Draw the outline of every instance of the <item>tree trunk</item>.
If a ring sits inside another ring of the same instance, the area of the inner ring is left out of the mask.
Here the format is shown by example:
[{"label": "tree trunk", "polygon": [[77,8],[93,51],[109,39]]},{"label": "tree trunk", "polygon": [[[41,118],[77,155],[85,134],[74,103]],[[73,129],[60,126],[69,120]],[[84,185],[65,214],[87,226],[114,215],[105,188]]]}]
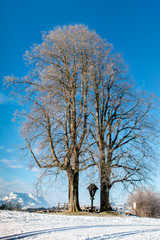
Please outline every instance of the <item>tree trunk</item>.
[{"label": "tree trunk", "polygon": [[100,151],[101,160],[100,158],[101,163],[100,178],[100,210],[101,212],[106,211],[111,211],[112,209],[110,205],[110,202],[109,195],[111,187],[110,184],[110,167],[108,163],[109,163],[108,158],[106,164],[105,153],[104,144],[102,144],[102,148],[101,146]]},{"label": "tree trunk", "polygon": [[107,177],[102,174],[101,175],[100,189],[101,187],[100,192],[100,210],[101,212],[106,211],[111,211],[112,209],[110,203],[109,195],[110,191],[110,185],[107,179],[105,178]]},{"label": "tree trunk", "polygon": [[69,212],[77,212],[81,210],[79,204],[79,194],[78,190],[79,176],[79,172],[72,170],[71,169],[68,173],[69,190],[68,201],[69,199]]}]

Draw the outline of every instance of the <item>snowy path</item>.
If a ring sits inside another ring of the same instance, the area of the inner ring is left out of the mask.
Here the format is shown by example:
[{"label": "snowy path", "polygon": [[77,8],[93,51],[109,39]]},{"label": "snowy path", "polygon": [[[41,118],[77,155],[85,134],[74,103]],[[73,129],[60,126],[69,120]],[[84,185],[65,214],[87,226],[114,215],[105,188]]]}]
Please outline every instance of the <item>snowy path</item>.
[{"label": "snowy path", "polygon": [[122,239],[127,240],[160,240],[160,219],[155,219],[132,217],[115,217],[111,218],[107,217],[81,216],[54,215],[44,214],[30,213],[20,212],[4,211],[0,211],[0,240],[9,240],[22,239],[29,240],[27,239],[42,240],[95,240],[113,239],[118,240]]}]

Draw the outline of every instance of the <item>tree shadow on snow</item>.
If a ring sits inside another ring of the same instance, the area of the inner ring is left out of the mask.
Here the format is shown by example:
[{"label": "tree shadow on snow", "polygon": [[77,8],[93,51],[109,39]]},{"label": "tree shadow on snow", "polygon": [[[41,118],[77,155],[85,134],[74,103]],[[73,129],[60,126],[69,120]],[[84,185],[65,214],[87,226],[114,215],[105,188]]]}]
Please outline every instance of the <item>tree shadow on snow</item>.
[{"label": "tree shadow on snow", "polygon": [[127,236],[136,235],[134,234],[148,233],[160,231],[160,229],[149,229],[147,230],[139,230],[124,232],[120,232],[109,234],[107,234],[99,236],[87,238],[86,240],[92,240],[97,239],[102,240],[106,240],[106,236],[107,238],[108,239],[113,239],[114,237],[118,238],[117,237],[120,239]]},{"label": "tree shadow on snow", "polygon": [[[120,227],[127,227],[127,225],[109,225],[94,225],[90,226],[72,226],[68,227],[56,228],[42,230],[34,231],[23,233],[6,236],[0,237],[0,240],[13,240],[20,239],[37,235],[44,234],[48,234],[59,231],[65,231],[78,229],[91,228],[96,228]],[[107,238],[105,237],[109,237],[108,240],[111,236],[112,239],[115,235],[115,237],[121,237],[125,236],[130,235],[141,233],[148,232],[160,231],[160,229],[149,229],[147,230],[141,230],[125,232],[115,233],[98,236],[91,238],[86,238],[92,240],[93,240],[97,238],[102,240],[105,239]],[[142,225],[145,227],[146,227],[146,225]],[[132,226],[130,225],[128,225],[128,226]],[[139,226],[141,225],[136,225]]]}]

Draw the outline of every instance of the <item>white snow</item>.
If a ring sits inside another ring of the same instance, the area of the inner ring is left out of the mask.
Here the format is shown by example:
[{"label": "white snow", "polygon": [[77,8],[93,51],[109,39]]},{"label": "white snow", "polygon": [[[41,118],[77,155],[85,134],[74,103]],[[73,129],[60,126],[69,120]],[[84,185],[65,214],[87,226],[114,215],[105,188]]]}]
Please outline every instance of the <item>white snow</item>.
[{"label": "white snow", "polygon": [[107,217],[85,216],[76,216],[64,215],[48,214],[32,213],[24,212],[4,211],[0,211],[0,240],[22,239],[47,240],[98,240],[111,239],[118,240],[122,239],[127,240],[160,240],[160,219],[147,218],[131,217]]},{"label": "white snow", "polygon": [[8,201],[8,202],[12,200],[16,200],[17,199],[17,195],[15,193],[11,192],[9,196],[6,196],[0,200],[4,201]]},{"label": "white snow", "polygon": [[32,194],[29,193],[29,195],[28,193],[29,197],[33,199],[38,202],[38,201],[37,197]]},{"label": "white snow", "polygon": [[8,196],[6,196],[1,199],[0,200],[0,205],[7,203],[17,204],[18,203],[20,204],[22,209],[31,208],[36,208],[43,207],[48,208],[49,206],[49,204],[41,197],[37,197],[32,194],[24,193],[15,193],[11,192]]}]

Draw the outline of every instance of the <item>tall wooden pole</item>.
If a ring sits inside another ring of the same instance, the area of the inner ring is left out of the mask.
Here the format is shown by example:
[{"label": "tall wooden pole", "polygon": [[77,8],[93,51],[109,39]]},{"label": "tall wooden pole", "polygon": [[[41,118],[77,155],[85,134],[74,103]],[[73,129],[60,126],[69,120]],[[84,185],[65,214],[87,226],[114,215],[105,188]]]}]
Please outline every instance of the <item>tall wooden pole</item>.
[{"label": "tall wooden pole", "polygon": [[93,197],[89,198],[91,199],[91,212],[93,212],[93,202],[94,198]]}]

